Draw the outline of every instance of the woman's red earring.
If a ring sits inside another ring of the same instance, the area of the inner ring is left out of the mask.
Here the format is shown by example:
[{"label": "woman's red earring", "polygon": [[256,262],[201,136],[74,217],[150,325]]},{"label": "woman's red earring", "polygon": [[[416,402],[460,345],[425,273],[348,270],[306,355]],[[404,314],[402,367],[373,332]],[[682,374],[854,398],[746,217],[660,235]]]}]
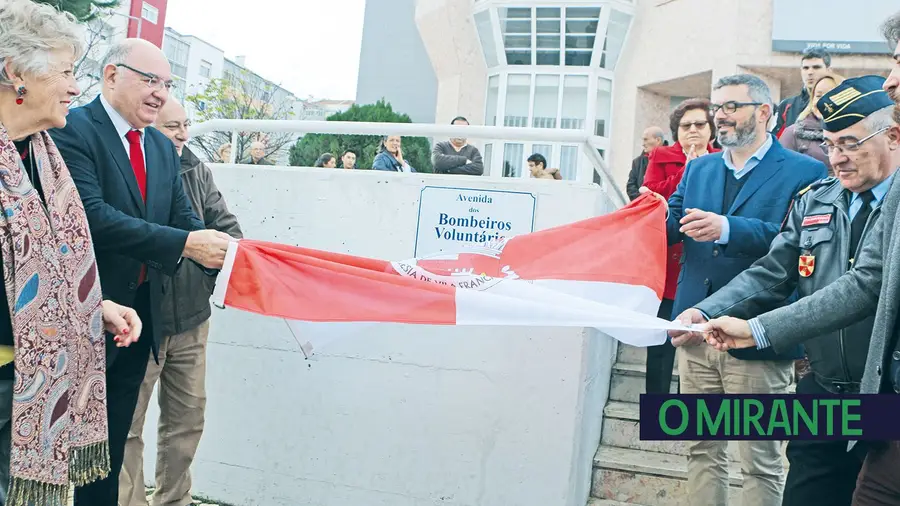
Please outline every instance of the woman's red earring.
[{"label": "woman's red earring", "polygon": [[16,104],[21,105],[24,103],[24,97],[27,93],[27,89],[23,86],[21,86],[17,89],[17,93]]}]

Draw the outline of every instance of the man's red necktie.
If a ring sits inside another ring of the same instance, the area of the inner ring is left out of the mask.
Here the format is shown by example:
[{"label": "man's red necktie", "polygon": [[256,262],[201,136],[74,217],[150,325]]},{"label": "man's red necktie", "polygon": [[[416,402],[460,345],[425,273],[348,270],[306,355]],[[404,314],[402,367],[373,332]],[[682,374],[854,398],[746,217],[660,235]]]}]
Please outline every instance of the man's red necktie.
[{"label": "man's red necktie", "polygon": [[[141,132],[137,130],[131,130],[124,135],[128,141],[130,150],[129,154],[131,163],[135,176],[143,200],[146,204],[146,170],[143,151],[141,144]],[[146,265],[142,264],[138,282],[138,287],[146,280]]]}]

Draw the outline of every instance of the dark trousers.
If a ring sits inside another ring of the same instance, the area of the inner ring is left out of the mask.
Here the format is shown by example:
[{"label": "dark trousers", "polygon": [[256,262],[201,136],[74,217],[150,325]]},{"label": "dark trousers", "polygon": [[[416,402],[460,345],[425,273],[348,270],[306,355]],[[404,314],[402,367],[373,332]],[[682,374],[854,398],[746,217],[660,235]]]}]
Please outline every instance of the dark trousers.
[{"label": "dark trousers", "polygon": [[876,445],[869,450],[859,476],[852,502],[852,506],[900,506],[900,441],[891,441],[881,445]]},{"label": "dark trousers", "polygon": [[5,380],[0,380],[0,506],[2,506],[6,503],[10,481],[11,449],[11,439],[13,400],[13,392],[14,380]]},{"label": "dark trousers", "polygon": [[[655,394],[669,394],[673,371],[676,348],[668,341],[660,345],[647,347],[647,358],[645,384],[646,393]],[[657,317],[671,321],[674,301],[669,299],[663,299],[660,306]]]},{"label": "dark trousers", "polygon": [[137,291],[134,307],[143,322],[143,329],[139,341],[126,348],[117,348],[111,338],[107,338],[107,365],[106,378],[110,457],[111,469],[108,477],[76,489],[74,497],[76,506],[118,506],[118,480],[124,457],[125,444],[136,406],[141,385],[146,372],[153,335],[150,305],[149,285],[145,282]]},{"label": "dark trousers", "polygon": [[[846,506],[850,504],[865,454],[861,446],[857,445],[849,452],[847,451],[848,441],[809,441],[793,440],[788,443],[786,453],[790,466],[784,490],[782,506]],[[830,394],[816,382],[814,374],[808,374],[797,383],[796,394]]]}]

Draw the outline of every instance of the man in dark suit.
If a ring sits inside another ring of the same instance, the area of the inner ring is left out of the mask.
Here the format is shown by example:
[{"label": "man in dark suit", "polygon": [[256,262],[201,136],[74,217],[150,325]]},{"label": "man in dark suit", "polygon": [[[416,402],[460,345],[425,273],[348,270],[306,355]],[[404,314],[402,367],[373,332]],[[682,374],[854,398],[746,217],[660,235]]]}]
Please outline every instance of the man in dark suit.
[{"label": "man in dark suit", "polygon": [[128,348],[119,348],[107,341],[107,394],[111,469],[108,477],[76,490],[75,503],[80,506],[118,506],[118,477],[123,462],[124,446],[151,350],[156,358],[160,337],[160,304],[162,297],[162,278],[175,273],[184,257],[213,270],[221,267],[230,237],[218,231],[206,230],[191,208],[180,180],[180,161],[173,144],[159,131],[149,128],[167,99],[172,85],[169,63],[160,49],[143,40],[130,38],[112,48],[104,66],[102,95],[88,105],[71,111],[67,127],[50,132],[73,177],[87,213],[105,298],[134,307],[145,324],[144,339]]},{"label": "man in dark suit", "polygon": [[[789,209],[793,196],[812,183],[826,176],[826,167],[819,161],[784,149],[765,129],[772,117],[773,106],[768,86],[752,74],[723,77],[715,85],[710,99],[715,115],[718,140],[725,150],[689,161],[677,190],[670,199],[667,232],[670,245],[683,240],[684,252],[673,314],[680,314],[721,288],[767,253]],[[800,347],[779,355],[771,351],[742,350],[729,355],[720,353],[702,344],[702,339],[689,334],[672,339],[677,351],[681,392],[689,394],[742,393],[785,393],[793,379],[793,360],[802,356]],[[740,441],[739,445],[744,482],[742,493],[744,504],[781,504],[785,476],[780,441]],[[688,491],[695,504],[728,504],[727,441],[698,441],[689,443]]]}]

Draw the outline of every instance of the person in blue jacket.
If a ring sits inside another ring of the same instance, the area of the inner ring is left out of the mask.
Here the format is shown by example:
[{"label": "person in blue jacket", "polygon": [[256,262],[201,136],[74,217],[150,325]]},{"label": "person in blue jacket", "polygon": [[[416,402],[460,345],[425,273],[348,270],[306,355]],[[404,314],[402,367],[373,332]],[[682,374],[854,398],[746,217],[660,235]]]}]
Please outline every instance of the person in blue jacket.
[{"label": "person in blue jacket", "polygon": [[373,169],[377,170],[399,172],[417,172],[403,157],[401,146],[401,137],[397,135],[390,135],[382,138],[378,151],[373,163]]},{"label": "person in blue jacket", "polygon": [[[821,161],[784,149],[766,129],[772,117],[773,106],[769,87],[758,77],[745,74],[723,77],[713,86],[710,109],[714,114],[718,140],[725,150],[696,158],[688,163],[676,191],[669,199],[667,230],[669,244],[683,242],[682,265],[678,280],[673,313],[689,323],[703,323],[705,319],[693,306],[721,288],[767,253],[791,207],[794,196],[811,184],[826,177],[826,167]],[[801,346],[780,351],[748,349],[722,354],[698,340],[676,336],[672,343],[679,348],[677,352],[681,394],[786,394],[793,380],[793,360],[802,357]],[[780,441],[738,441],[743,477],[742,504],[781,504],[785,475]],[[728,470],[727,441],[700,441],[689,442],[687,488],[693,504],[728,504]]]}]

